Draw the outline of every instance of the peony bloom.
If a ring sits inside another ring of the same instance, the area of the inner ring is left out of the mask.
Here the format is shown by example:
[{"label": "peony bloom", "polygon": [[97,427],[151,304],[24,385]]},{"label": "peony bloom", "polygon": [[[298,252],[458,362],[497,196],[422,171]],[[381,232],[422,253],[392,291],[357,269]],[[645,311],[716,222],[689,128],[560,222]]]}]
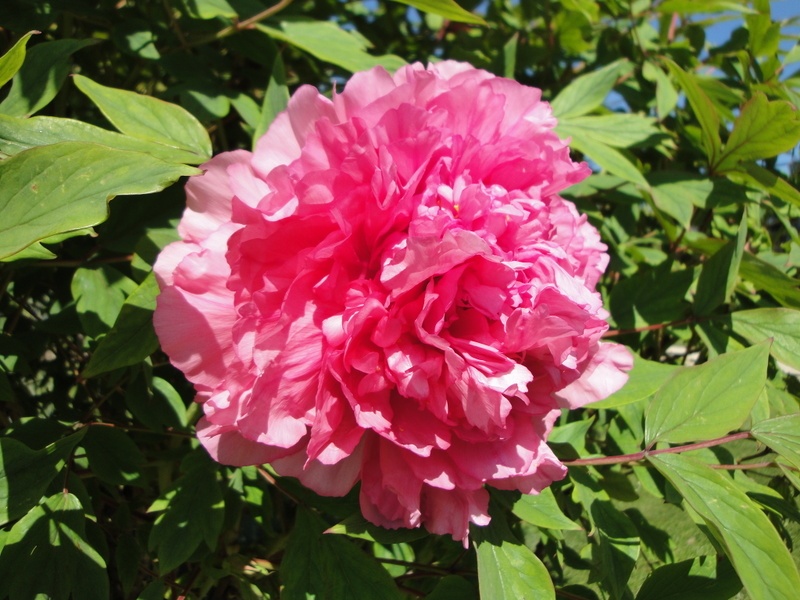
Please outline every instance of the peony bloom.
[{"label": "peony bloom", "polygon": [[360,481],[360,503],[365,518],[387,528],[421,526],[467,543],[469,523],[488,524],[488,486],[536,494],[567,472],[544,442],[562,408],[575,408],[604,397],[623,386],[632,358],[622,346],[600,342],[608,317],[595,286],[609,259],[597,231],[558,192],[587,176],[588,166],[571,162],[567,144],[553,133],[556,121],[539,91],[457,62],[443,62],[426,67],[415,63],[392,75],[379,68],[354,75],[343,92],[328,100],[310,86],[301,87],[252,153],[239,150],[218,155],[187,186],[188,206],[178,229],[182,239],[164,249],[155,267],[161,289],[154,325],[166,354],[194,385],[205,414],[197,426],[200,441],[217,461],[232,465],[272,464],[275,470],[324,495],[344,495]]}]

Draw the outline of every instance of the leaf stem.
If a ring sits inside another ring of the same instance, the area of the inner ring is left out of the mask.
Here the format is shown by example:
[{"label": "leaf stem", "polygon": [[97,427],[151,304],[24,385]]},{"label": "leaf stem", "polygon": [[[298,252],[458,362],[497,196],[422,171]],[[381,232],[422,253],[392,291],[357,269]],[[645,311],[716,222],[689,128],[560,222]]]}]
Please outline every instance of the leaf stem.
[{"label": "leaf stem", "polygon": [[617,464],[621,464],[641,461],[650,456],[661,454],[674,454],[712,447],[733,441],[750,438],[750,432],[739,432],[714,439],[685,445],[653,450],[646,449],[636,453],[614,456],[578,459],[570,461],[562,461],[567,466],[593,466]]}]

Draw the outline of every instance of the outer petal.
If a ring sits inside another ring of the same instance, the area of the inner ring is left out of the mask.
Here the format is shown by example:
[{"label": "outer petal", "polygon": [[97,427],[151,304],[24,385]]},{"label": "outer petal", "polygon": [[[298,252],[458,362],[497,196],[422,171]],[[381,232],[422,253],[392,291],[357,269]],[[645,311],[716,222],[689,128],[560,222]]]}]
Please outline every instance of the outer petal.
[{"label": "outer petal", "polygon": [[618,390],[624,385],[628,378],[627,372],[633,368],[633,358],[629,350],[622,345],[610,343],[600,343],[598,349],[592,356],[579,378],[554,394],[562,407],[573,409],[607,397]]},{"label": "outer petal", "polygon": [[488,525],[490,518],[488,512],[489,495],[485,489],[479,489],[470,491],[454,490],[444,490],[426,486],[423,493],[422,514],[427,529],[433,533],[450,535],[457,540],[461,540],[465,548],[468,548],[469,528],[470,522],[480,525]]},{"label": "outer petal", "polygon": [[251,153],[241,150],[219,154],[201,166],[205,171],[204,175],[191,177],[186,185],[187,207],[178,228],[179,233],[185,241],[200,241],[206,238],[214,231],[231,220],[231,201],[233,196],[227,170],[232,165],[249,165]]},{"label": "outer petal", "polygon": [[225,464],[236,466],[245,466],[263,464],[272,462],[286,455],[292,449],[278,448],[263,445],[244,438],[235,427],[221,427],[210,423],[203,417],[197,424],[197,437],[215,461]]}]

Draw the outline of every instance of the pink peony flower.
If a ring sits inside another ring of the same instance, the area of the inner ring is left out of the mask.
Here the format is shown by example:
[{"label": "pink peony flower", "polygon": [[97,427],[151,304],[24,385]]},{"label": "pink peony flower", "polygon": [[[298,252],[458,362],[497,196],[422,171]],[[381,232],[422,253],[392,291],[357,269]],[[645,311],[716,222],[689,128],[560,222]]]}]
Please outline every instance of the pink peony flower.
[{"label": "pink peony flower", "polygon": [[299,89],[252,153],[240,150],[219,155],[205,165],[206,173],[187,184],[188,205],[178,230],[183,239],[165,248],[154,268],[161,288],[154,324],[164,350],[195,387],[205,412],[197,427],[199,439],[217,461],[232,465],[271,463],[279,474],[295,477],[320,495],[344,495],[360,480],[360,504],[366,519],[388,528],[421,526],[467,543],[469,523],[488,524],[486,485],[536,494],[567,472],[544,442],[562,408],[575,408],[605,397],[622,386],[632,362],[627,349],[601,341],[607,315],[595,286],[609,259],[597,231],[558,192],[588,175],[588,166],[571,162],[567,145],[554,134],[555,120],[539,91],[457,62],[411,65],[392,75],[379,68],[354,75],[344,90],[329,100],[307,85]]}]

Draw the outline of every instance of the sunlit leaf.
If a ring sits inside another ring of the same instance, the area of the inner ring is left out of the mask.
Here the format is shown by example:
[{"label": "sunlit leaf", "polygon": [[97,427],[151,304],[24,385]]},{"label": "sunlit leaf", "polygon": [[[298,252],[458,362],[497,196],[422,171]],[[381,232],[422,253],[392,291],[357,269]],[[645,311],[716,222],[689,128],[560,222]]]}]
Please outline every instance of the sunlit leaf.
[{"label": "sunlit leaf", "polygon": [[747,217],[745,212],[740,223],[736,239],[731,240],[703,264],[698,282],[694,305],[695,315],[707,315],[722,304],[728,302],[736,284],[747,237]]},{"label": "sunlit leaf", "polygon": [[608,172],[621,178],[646,188],[648,183],[638,168],[620,152],[608,145],[598,141],[578,130],[572,132],[573,136],[570,145],[581,152]]},{"label": "sunlit leaf", "polygon": [[770,158],[794,148],[800,140],[800,112],[786,101],[769,101],[765,94],[758,92],[742,106],[740,114],[735,121],[733,129],[721,154],[713,168],[720,172],[734,168],[741,162],[746,162],[758,159]]},{"label": "sunlit leaf", "polygon": [[316,21],[308,19],[282,21],[279,28],[259,24],[257,28],[277,40],[288,43],[324,61],[334,64],[352,72],[356,72],[383,65],[387,70],[394,71],[407,63],[401,58],[394,55],[374,56],[368,53],[363,39],[346,31],[331,21]]},{"label": "sunlit leaf", "polygon": [[772,340],[771,352],[776,359],[800,371],[800,311],[786,308],[764,308],[741,311],[737,311],[730,315],[731,323],[734,331],[754,344],[770,339]]},{"label": "sunlit leaf", "polygon": [[72,597],[90,600],[103,600],[109,597],[110,590],[105,560],[89,542],[86,533],[86,520],[81,503],[76,496],[65,491],[48,498],[45,503],[35,507],[12,528],[0,553],[0,597],[8,596],[10,600],[28,600],[32,598],[46,598],[54,600],[67,600]]},{"label": "sunlit leaf", "polygon": [[710,439],[720,437],[740,427],[747,418],[766,383],[769,343],[762,343],[742,351],[724,354],[701,365],[682,369],[674,374],[660,389],[651,403],[646,415],[645,428],[645,442],[649,446],[658,441],[678,443]]},{"label": "sunlit leaf", "polygon": [[107,265],[101,265],[95,268],[78,268],[73,275],[71,286],[71,291],[76,304],[76,310],[86,333],[95,338],[108,331],[114,323],[126,299],[136,288],[136,283],[122,274],[122,272]]},{"label": "sunlit leaf", "polygon": [[70,141],[93,143],[103,145],[118,150],[127,150],[145,153],[168,162],[195,164],[202,162],[204,158],[192,152],[155,142],[150,142],[111,131],[77,120],[43,116],[24,119],[0,115],[0,151],[11,156],[32,147]]},{"label": "sunlit leaf", "polygon": [[551,104],[554,115],[561,120],[584,115],[601,106],[613,88],[617,80],[625,70],[631,68],[624,61],[620,60],[581,76],[575,79],[569,84],[552,100]]},{"label": "sunlit leaf", "polygon": [[582,528],[573,521],[566,517],[557,504],[554,494],[550,488],[546,488],[537,495],[533,494],[523,494],[513,505],[512,512],[521,519],[536,526],[551,529],[578,530]]},{"label": "sunlit leaf", "polygon": [[727,173],[728,177],[734,180],[740,180],[763,190],[789,203],[800,206],[800,192],[785,180],[779,176],[761,167],[754,163],[747,163],[740,166],[740,170]]},{"label": "sunlit leaf", "polygon": [[634,367],[628,374],[628,380],[622,388],[604,400],[586,405],[594,409],[607,408],[616,408],[645,399],[653,395],[671,376],[679,367],[672,365],[646,360],[634,353]]},{"label": "sunlit leaf", "polygon": [[93,40],[77,40],[63,39],[38,44],[29,49],[22,68],[14,75],[12,86],[7,97],[0,104],[0,113],[13,116],[28,116],[35,113],[46,105],[55,97],[70,71],[70,54],[97,42]]},{"label": "sunlit leaf", "polygon": [[716,164],[721,152],[721,141],[719,132],[720,124],[719,116],[712,102],[697,81],[694,75],[686,72],[675,63],[670,60],[665,59],[666,64],[672,74],[677,80],[688,100],[702,129],[702,143],[710,164]]},{"label": "sunlit leaf", "polygon": [[32,31],[21,37],[4,55],[0,57],[0,87],[6,84],[19,70],[23,64],[25,59],[27,42],[33,34],[38,32]]},{"label": "sunlit leaf", "polygon": [[556,131],[562,136],[580,139],[589,138],[597,142],[616,148],[624,148],[643,143],[660,135],[660,131],[652,118],[631,114],[608,114],[604,115],[581,116],[565,118],[560,118]]},{"label": "sunlit leaf", "polygon": [[162,189],[180,177],[195,174],[195,169],[181,165],[167,163],[142,153],[116,150],[94,144],[74,142],[65,142],[30,149],[0,162],[0,177],[4,181],[0,191],[0,211],[4,215],[0,227],[0,258],[11,255],[31,244],[63,232],[85,228],[105,221],[108,213],[107,202],[117,195],[150,193]]},{"label": "sunlit leaf", "polygon": [[727,11],[733,11],[741,13],[754,13],[755,11],[744,3],[738,0],[667,0],[657,5],[658,11],[665,14],[676,13],[685,14],[708,13],[713,13]]},{"label": "sunlit leaf", "polygon": [[461,7],[453,0],[393,0],[404,4],[412,6],[423,11],[433,13],[454,21],[468,23],[485,25],[486,23],[481,17],[467,11]]},{"label": "sunlit leaf", "polygon": [[694,458],[673,454],[662,454],[648,459],[672,484],[694,511],[698,513],[720,538],[743,584],[751,597],[767,600],[792,600],[800,587],[800,576],[792,558],[771,522],[755,504],[727,475],[712,469]]},{"label": "sunlit leaf", "polygon": [[791,462],[800,469],[800,413],[761,421],[750,430],[754,437]]},{"label": "sunlit leaf", "polygon": [[211,142],[205,129],[195,117],[179,106],[148,96],[124,90],[103,86],[84,76],[77,75],[73,78],[77,87],[92,100],[106,117],[119,131],[132,137],[173,147],[194,153],[203,158],[208,158],[211,154]]},{"label": "sunlit leaf", "polygon": [[85,430],[81,430],[42,449],[34,451],[24,444],[12,438],[0,437],[0,526],[20,517],[39,501],[50,483],[58,473],[75,446],[83,437]]},{"label": "sunlit leaf", "polygon": [[515,540],[503,518],[499,515],[494,515],[489,526],[472,529],[477,547],[478,575],[481,598],[490,598],[500,600],[509,600],[521,598],[535,598],[540,599],[555,598],[555,592],[551,578],[546,568],[539,559],[529,548]]},{"label": "sunlit leaf", "polygon": [[122,305],[112,328],[102,340],[94,352],[82,375],[87,379],[114,369],[135,364],[143,360],[158,348],[158,343],[152,324],[152,313],[155,308],[158,286],[152,272],[130,295]]}]

